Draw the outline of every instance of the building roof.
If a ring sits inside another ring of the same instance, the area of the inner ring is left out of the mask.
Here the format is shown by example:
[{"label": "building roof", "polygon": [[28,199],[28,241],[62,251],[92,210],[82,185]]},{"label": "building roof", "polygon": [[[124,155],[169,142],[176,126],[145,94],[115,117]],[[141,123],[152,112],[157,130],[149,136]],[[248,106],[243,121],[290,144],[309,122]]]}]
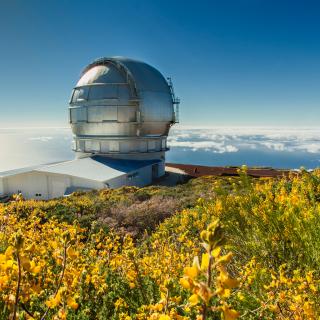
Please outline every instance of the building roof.
[{"label": "building roof", "polygon": [[121,176],[141,168],[158,162],[158,160],[150,161],[125,160],[119,159],[112,159],[101,156],[93,156],[60,163],[39,168],[33,171],[68,175],[70,176],[102,182]]},{"label": "building roof", "polygon": [[0,172],[0,178],[9,176],[13,176],[19,174],[27,173],[39,168],[40,168],[45,165],[38,165],[34,166],[31,166],[20,168],[15,169],[6,171]]},{"label": "building roof", "polygon": [[159,160],[130,160],[114,159],[101,156],[92,156],[78,159],[51,164],[24,168],[9,171],[0,173],[0,177],[4,177],[11,176],[23,173],[34,172],[39,172],[57,174],[65,175],[102,182],[121,176],[139,169],[159,162]]}]

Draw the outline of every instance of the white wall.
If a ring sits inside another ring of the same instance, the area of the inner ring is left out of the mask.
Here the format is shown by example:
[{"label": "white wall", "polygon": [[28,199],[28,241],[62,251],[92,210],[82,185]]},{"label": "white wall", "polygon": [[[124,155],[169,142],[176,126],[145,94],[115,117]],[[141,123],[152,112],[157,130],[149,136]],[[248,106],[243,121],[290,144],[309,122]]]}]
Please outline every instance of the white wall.
[{"label": "white wall", "polygon": [[[33,172],[24,173],[6,177],[6,187],[5,193],[11,194],[15,194],[21,191],[22,195],[26,198],[44,199],[48,199],[48,191],[47,178],[45,174],[41,173]],[[36,196],[36,194],[41,194],[41,196]]]},{"label": "white wall", "polygon": [[[46,173],[44,172],[29,172],[0,178],[0,193],[13,194],[17,194],[20,190],[25,199],[49,199],[63,196],[67,188],[72,186],[81,188],[96,189],[102,189],[106,186],[101,182],[74,177],[71,177],[67,175]],[[41,194],[41,196],[36,196],[36,194]]]},{"label": "white wall", "polygon": [[102,182],[91,180],[80,178],[75,177],[71,177],[71,185],[75,187],[81,187],[91,189],[101,189],[105,188],[105,186]]},{"label": "white wall", "polygon": [[71,179],[69,176],[57,174],[47,174],[46,172],[47,180],[48,194],[48,198],[55,198],[63,196],[65,192],[66,188],[71,186]]}]

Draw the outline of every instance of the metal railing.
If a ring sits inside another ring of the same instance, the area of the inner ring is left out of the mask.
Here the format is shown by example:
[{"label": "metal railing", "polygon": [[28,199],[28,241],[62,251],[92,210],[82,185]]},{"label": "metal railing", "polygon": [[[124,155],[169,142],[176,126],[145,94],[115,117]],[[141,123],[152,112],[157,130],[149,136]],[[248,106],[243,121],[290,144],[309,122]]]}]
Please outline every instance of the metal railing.
[{"label": "metal railing", "polygon": [[167,80],[168,85],[170,89],[174,111],[174,123],[179,123],[179,113],[180,99],[177,97],[175,95],[172,81],[170,77],[168,77]]}]

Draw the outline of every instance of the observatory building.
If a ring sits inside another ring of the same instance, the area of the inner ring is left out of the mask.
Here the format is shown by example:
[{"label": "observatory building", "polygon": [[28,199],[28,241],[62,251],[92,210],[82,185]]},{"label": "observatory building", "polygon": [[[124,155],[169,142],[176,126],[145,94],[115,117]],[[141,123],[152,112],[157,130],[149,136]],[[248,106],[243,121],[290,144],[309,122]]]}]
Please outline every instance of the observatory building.
[{"label": "observatory building", "polygon": [[168,149],[167,144],[167,137],[171,126],[178,121],[179,100],[175,96],[171,80],[165,79],[159,71],[146,63],[122,57],[96,59],[84,69],[79,80],[73,90],[69,104],[69,119],[74,138],[73,147],[75,154],[74,160],[9,171],[0,173],[0,194],[22,193],[25,198],[49,199],[69,194],[77,190],[84,190],[110,188],[115,188],[126,185],[143,186],[150,184],[165,173],[165,153]]}]

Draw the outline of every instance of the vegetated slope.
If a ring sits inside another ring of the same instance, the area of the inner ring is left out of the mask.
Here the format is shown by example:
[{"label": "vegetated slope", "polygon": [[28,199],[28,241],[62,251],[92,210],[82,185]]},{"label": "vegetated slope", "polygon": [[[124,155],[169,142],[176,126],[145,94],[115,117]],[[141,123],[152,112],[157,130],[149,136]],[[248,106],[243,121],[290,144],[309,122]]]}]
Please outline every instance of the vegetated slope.
[{"label": "vegetated slope", "polygon": [[44,202],[18,200],[0,207],[0,311],[2,318],[13,317],[16,312],[20,318],[93,319],[163,319],[235,319],[240,316],[245,319],[318,319],[320,306],[319,289],[320,231],[320,175],[317,171],[311,174],[306,172],[284,179],[253,179],[247,176],[244,169],[238,177],[223,178],[203,177],[173,188],[160,187],[130,188],[73,195],[72,197]]},{"label": "vegetated slope", "polygon": [[209,198],[213,195],[212,187],[215,177],[206,177],[206,178],[190,180],[188,183],[178,185],[174,187],[156,186],[151,186],[142,188],[132,187],[124,187],[117,189],[106,189],[102,191],[82,192],[73,193],[70,197],[55,199],[47,201],[39,201],[31,200],[18,203],[13,202],[6,207],[9,212],[15,212],[24,217],[28,217],[31,212],[36,209],[41,212],[48,218],[56,218],[60,221],[72,223],[75,219],[79,222],[80,226],[90,228],[94,222],[95,229],[114,230],[120,235],[125,235],[129,233],[136,238],[147,232],[154,230],[157,225],[166,218],[183,209],[194,207],[200,197]]}]

